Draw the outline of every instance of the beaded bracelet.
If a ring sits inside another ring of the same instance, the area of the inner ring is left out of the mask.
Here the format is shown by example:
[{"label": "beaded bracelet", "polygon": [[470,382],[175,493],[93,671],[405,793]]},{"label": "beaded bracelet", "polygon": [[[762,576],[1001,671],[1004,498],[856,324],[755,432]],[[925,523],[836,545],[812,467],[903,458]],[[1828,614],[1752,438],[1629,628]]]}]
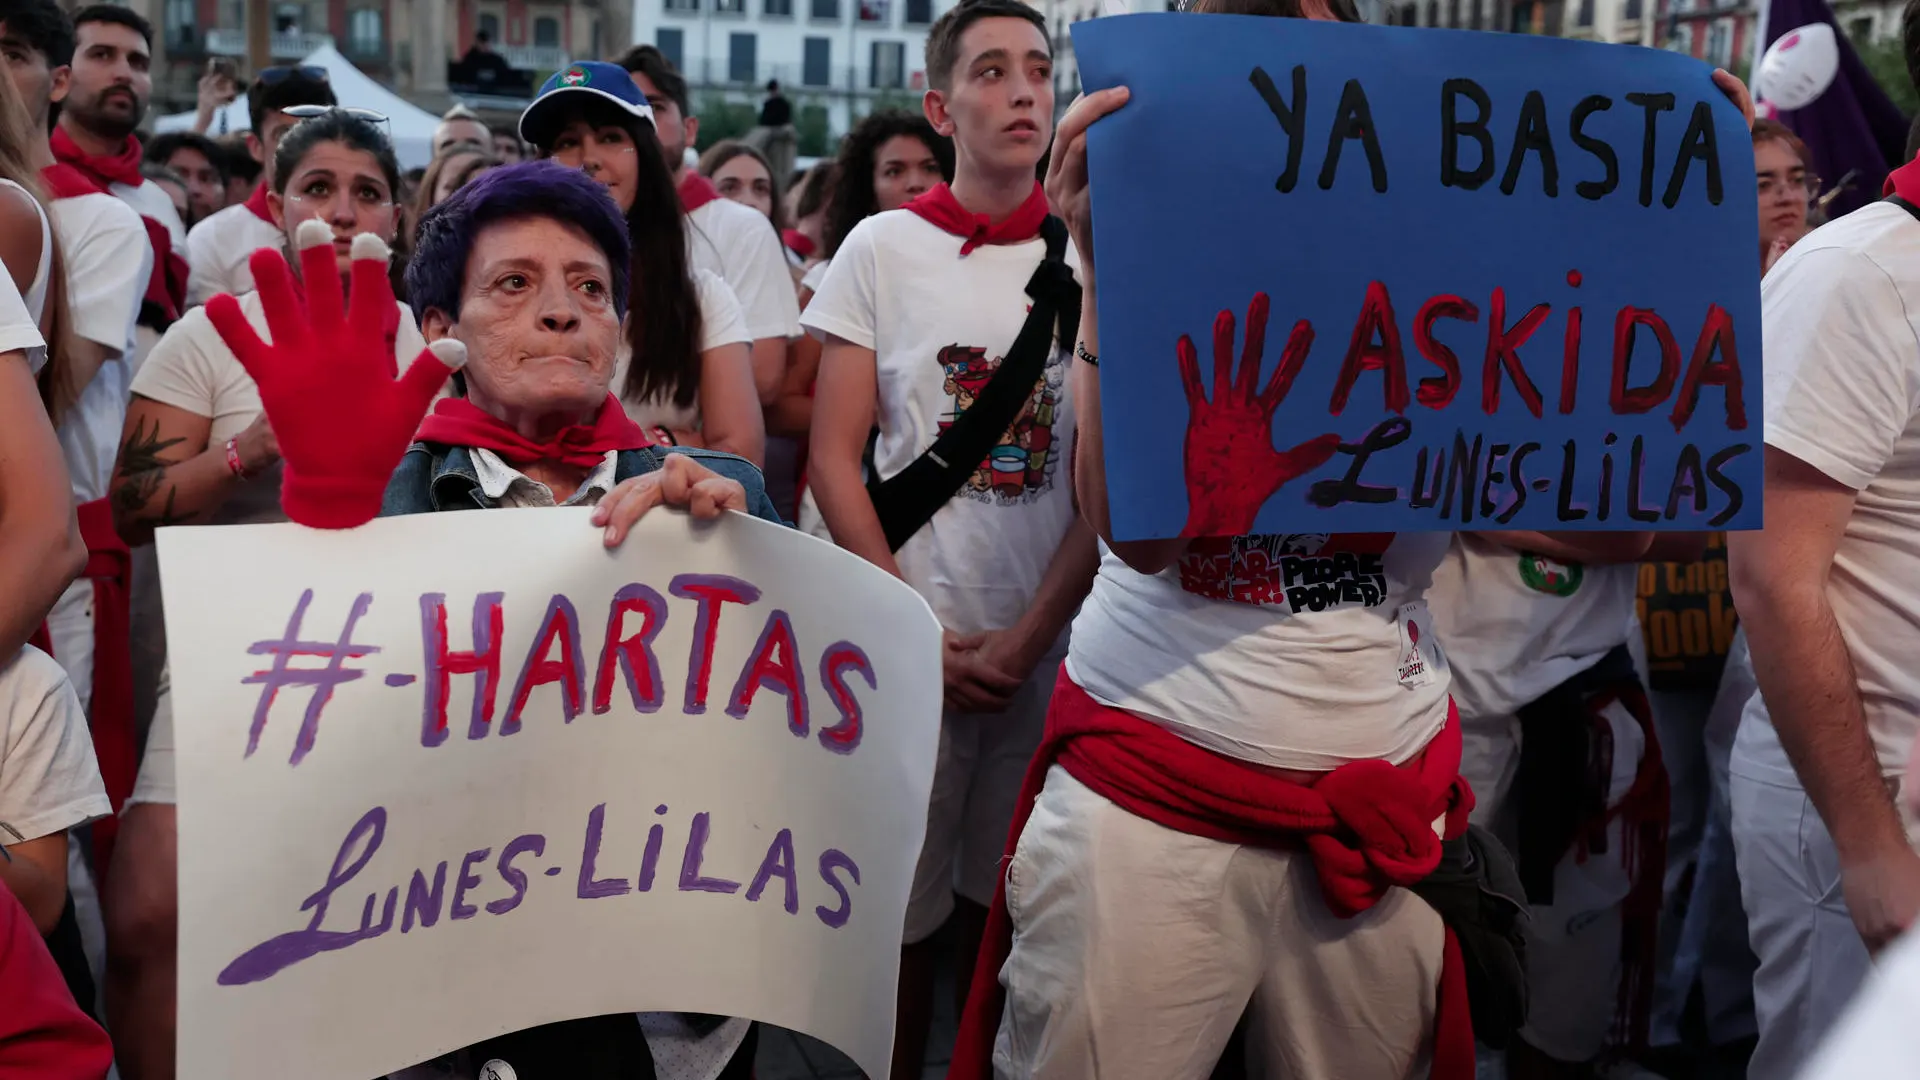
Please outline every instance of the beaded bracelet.
[{"label": "beaded bracelet", "polygon": [[1084,342],[1076,342],[1075,351],[1076,357],[1089,365],[1097,368],[1099,365],[1098,356],[1088,351]]},{"label": "beaded bracelet", "polygon": [[227,464],[232,475],[242,481],[250,478],[239,454],[236,436],[229,439],[225,445],[225,452]]}]

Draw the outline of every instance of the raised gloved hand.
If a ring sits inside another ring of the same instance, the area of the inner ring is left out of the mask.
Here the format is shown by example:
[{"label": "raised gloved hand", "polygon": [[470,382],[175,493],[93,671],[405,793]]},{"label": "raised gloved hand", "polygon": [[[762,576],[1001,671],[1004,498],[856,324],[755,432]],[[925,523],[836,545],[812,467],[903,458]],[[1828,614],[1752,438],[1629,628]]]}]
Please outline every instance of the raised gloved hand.
[{"label": "raised gloved hand", "polygon": [[291,520],[316,528],[342,529],[364,524],[378,514],[388,482],[446,377],[466,364],[466,348],[452,339],[432,343],[397,380],[392,338],[387,328],[396,304],[388,274],[389,246],[377,236],[362,233],[352,240],[351,303],[345,306],[328,224],[309,220],[295,231],[306,297],[279,250],[260,249],[250,261],[272,342],[263,342],[232,295],[218,295],[207,303],[208,319],[256,383],[284,463],[282,505]]}]

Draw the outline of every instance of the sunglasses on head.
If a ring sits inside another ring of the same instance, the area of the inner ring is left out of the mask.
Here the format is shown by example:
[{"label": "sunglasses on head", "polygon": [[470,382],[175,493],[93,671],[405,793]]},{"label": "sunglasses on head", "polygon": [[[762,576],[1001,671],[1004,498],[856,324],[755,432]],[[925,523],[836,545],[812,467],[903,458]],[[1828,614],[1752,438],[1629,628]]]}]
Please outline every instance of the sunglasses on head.
[{"label": "sunglasses on head", "polygon": [[296,76],[308,80],[325,83],[330,81],[329,73],[324,67],[309,65],[274,66],[261,69],[256,76],[257,81],[266,86],[273,86]]},{"label": "sunglasses on head", "polygon": [[360,120],[372,123],[387,123],[390,119],[386,114],[373,110],[359,107],[332,105],[307,104],[289,106],[281,110],[287,116],[303,120],[338,112]]}]

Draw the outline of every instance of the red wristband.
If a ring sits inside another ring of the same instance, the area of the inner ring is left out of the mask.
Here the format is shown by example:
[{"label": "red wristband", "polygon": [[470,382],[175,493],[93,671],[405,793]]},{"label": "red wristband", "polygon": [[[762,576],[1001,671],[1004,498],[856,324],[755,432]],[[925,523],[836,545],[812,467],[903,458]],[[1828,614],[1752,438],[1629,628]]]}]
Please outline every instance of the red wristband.
[{"label": "red wristband", "polygon": [[238,449],[237,436],[229,439],[225,445],[225,453],[228,467],[233,476],[244,481],[250,477],[241,459]]}]

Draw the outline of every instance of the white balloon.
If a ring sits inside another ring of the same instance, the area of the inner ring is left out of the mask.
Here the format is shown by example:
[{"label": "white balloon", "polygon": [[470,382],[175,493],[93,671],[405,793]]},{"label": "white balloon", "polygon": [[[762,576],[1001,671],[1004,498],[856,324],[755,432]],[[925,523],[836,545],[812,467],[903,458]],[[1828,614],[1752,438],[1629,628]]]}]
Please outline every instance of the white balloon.
[{"label": "white balloon", "polygon": [[1754,88],[1757,94],[1782,110],[1795,110],[1806,107],[1821,96],[1832,84],[1837,74],[1839,61],[1839,46],[1832,26],[1825,23],[1814,23],[1789,31],[1774,42],[1763,55]]}]

